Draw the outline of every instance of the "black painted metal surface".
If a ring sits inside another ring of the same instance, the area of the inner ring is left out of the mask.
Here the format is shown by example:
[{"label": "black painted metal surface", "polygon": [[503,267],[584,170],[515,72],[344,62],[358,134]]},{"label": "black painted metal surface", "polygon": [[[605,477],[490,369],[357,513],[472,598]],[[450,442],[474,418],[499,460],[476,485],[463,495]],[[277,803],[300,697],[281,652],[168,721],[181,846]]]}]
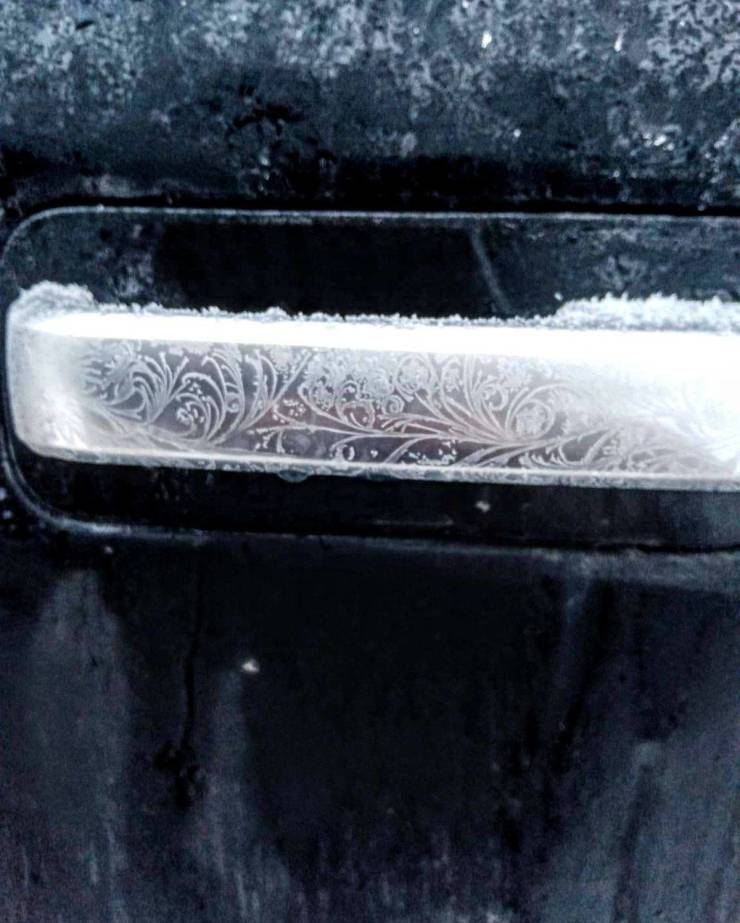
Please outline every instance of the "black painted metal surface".
[{"label": "black painted metal surface", "polygon": [[513,203],[687,209],[738,207],[738,26],[735,0],[540,0],[536,3],[495,0],[295,0],[188,0],[164,4],[155,0],[4,0],[0,28],[0,129],[5,160],[5,207],[25,209],[41,197],[227,197],[295,205],[488,208]]},{"label": "black painted metal surface", "polygon": [[[0,484],[0,914],[12,923],[156,923],[167,921],[371,921],[381,923],[731,922],[738,918],[738,553],[551,551],[382,539],[269,537],[117,539],[41,525],[6,484]],[[238,207],[581,210],[738,215],[738,26],[735,0],[593,0],[385,2],[78,0],[4,0],[0,9],[1,238],[34,211],[59,203],[216,204]],[[614,265],[615,292],[634,285],[630,261]],[[130,262],[128,278],[139,284],[141,264]]]},{"label": "black painted metal surface", "polygon": [[207,549],[113,543],[76,551],[55,542],[43,547],[4,543],[0,585],[2,745],[0,780],[0,912],[4,920],[87,921],[382,921],[590,923],[597,921],[734,921],[739,910],[735,858],[739,573],[736,555],[607,554],[467,549],[441,544],[260,538]]}]

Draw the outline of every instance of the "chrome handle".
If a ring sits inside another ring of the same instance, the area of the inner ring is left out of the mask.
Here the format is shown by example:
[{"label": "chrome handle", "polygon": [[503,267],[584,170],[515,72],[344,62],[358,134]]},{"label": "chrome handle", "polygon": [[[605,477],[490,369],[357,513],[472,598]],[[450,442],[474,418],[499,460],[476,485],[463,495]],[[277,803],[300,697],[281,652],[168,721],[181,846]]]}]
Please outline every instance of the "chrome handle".
[{"label": "chrome handle", "polygon": [[97,304],[87,290],[44,283],[23,294],[9,309],[7,352],[12,419],[17,437],[39,455],[87,462],[271,471],[297,478],[310,473],[465,481],[709,489],[740,488],[740,335],[740,305],[680,303],[670,299],[579,305],[548,319],[520,323],[290,317],[279,311],[240,315]]}]

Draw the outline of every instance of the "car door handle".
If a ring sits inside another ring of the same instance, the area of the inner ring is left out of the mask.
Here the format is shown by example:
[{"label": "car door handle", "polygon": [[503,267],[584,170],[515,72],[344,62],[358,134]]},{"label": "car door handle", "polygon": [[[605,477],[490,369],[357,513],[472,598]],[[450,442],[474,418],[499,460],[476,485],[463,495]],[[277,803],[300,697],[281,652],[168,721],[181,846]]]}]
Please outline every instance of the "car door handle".
[{"label": "car door handle", "polygon": [[6,343],[13,426],[19,439],[39,455],[94,463],[197,467],[277,472],[289,478],[326,474],[463,481],[736,490],[740,484],[740,346],[738,305],[682,302],[658,297],[640,302],[610,300],[569,306],[551,318],[507,322],[376,318],[292,317],[278,310],[240,315],[98,304],[86,289],[43,283],[22,294],[10,308]]}]

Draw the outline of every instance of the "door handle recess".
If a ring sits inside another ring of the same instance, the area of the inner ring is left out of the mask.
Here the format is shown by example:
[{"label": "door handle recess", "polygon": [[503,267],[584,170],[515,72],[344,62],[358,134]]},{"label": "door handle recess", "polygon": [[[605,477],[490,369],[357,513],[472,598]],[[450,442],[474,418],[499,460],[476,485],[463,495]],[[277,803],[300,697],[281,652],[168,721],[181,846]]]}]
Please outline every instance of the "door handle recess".
[{"label": "door handle recess", "polygon": [[292,479],[313,473],[475,482],[736,490],[740,485],[740,304],[695,303],[657,297],[635,303],[611,299],[570,305],[552,317],[525,321],[433,321],[381,318],[291,317],[280,311],[240,315],[98,304],[86,289],[43,282],[22,294],[10,308],[6,344],[12,421],[17,438],[41,456],[104,464],[150,465],[276,472]]}]

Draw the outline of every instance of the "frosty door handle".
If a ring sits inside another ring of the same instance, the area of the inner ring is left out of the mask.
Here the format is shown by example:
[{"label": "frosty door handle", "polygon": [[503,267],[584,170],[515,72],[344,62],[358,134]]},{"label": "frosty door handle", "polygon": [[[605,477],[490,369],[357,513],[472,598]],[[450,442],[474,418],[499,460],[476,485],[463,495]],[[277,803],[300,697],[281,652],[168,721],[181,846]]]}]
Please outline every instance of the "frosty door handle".
[{"label": "frosty door handle", "polygon": [[292,317],[278,311],[238,315],[97,304],[87,290],[44,283],[22,294],[10,309],[6,347],[13,427],[18,438],[39,455],[85,462],[270,471],[289,476],[324,474],[488,482],[708,489],[737,489],[740,485],[740,305],[700,304],[657,298],[638,303],[614,301],[573,305],[551,318],[514,322],[364,318]]}]

